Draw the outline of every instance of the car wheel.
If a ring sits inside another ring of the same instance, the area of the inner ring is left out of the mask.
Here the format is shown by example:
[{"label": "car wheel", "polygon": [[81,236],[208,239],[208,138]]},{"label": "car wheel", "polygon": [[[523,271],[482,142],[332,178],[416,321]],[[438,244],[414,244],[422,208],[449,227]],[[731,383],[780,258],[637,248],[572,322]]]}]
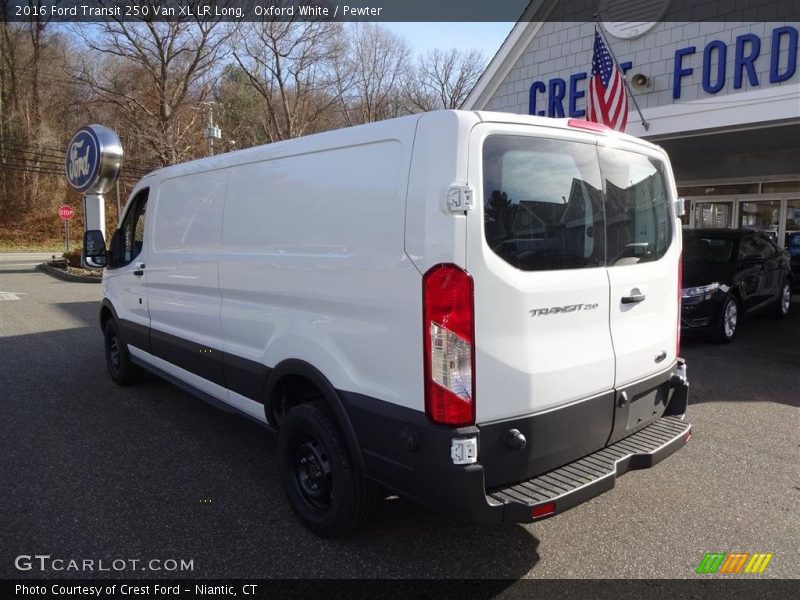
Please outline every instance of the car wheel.
[{"label": "car wheel", "polygon": [[728,295],[725,299],[722,309],[721,314],[714,336],[714,340],[718,343],[730,343],[734,338],[738,329],[741,313],[738,301],[734,295]]},{"label": "car wheel", "polygon": [[127,347],[123,342],[119,334],[119,326],[113,318],[108,320],[104,329],[105,347],[105,354],[107,367],[110,377],[116,384],[124,386],[134,384],[141,380],[143,373],[142,368],[132,362]]},{"label": "car wheel", "polygon": [[791,285],[788,279],[783,281],[783,283],[773,311],[778,318],[784,318],[789,314],[791,303],[791,298],[792,294]]},{"label": "car wheel", "polygon": [[314,533],[322,537],[336,537],[352,532],[366,524],[374,512],[377,499],[377,487],[354,468],[343,438],[334,419],[320,400],[297,405],[289,411],[279,431],[278,440],[281,477],[292,508],[303,523]]}]

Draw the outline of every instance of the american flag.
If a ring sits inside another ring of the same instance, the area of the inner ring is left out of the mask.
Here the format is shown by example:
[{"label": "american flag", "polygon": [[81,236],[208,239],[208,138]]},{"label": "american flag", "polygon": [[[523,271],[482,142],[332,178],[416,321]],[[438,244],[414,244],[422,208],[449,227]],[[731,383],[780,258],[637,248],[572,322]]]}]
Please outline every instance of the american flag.
[{"label": "american flag", "polygon": [[628,106],[625,86],[622,73],[615,63],[599,33],[595,30],[594,48],[592,60],[592,68],[587,101],[588,105],[587,120],[603,124],[620,131],[624,131],[627,123]]}]

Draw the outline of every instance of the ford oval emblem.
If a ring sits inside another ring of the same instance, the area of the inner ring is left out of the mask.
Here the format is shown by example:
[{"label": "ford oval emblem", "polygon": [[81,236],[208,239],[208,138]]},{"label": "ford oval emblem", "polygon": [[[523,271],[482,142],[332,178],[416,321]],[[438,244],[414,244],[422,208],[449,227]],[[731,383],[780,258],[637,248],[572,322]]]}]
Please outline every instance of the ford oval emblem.
[{"label": "ford oval emblem", "polygon": [[85,191],[90,188],[95,181],[100,168],[100,144],[97,137],[90,127],[84,127],[74,135],[68,146],[66,157],[66,175],[71,186],[81,192]]},{"label": "ford oval emblem", "polygon": [[123,152],[119,138],[114,131],[101,125],[89,125],[79,130],[72,138],[67,147],[65,162],[65,170],[69,184],[76,190],[85,194],[102,194],[111,189],[118,176],[121,165]]}]

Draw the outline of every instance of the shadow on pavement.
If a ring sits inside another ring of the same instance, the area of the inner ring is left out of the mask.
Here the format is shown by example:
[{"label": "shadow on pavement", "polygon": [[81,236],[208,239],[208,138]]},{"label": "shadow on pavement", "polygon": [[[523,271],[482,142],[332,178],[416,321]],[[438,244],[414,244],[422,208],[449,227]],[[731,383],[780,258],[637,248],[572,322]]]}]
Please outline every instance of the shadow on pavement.
[{"label": "shadow on pavement", "polygon": [[[0,512],[6,516],[0,537],[0,576],[43,577],[49,573],[15,571],[12,558],[20,553],[42,552],[65,558],[106,557],[171,558],[193,560],[193,572],[111,573],[118,577],[423,578],[497,578],[515,580],[528,573],[538,562],[538,540],[520,525],[486,528],[454,522],[403,500],[383,500],[371,528],[342,540],[322,540],[309,533],[291,513],[277,470],[276,446],[273,434],[245,418],[216,409],[151,375],[139,385],[123,388],[115,386],[106,374],[101,331],[97,323],[98,302],[70,302],[52,305],[85,325],[56,331],[0,338],[0,376],[3,382],[0,418],[0,480],[11,483],[0,490]],[[49,576],[80,577],[82,573],[59,572]]]}]

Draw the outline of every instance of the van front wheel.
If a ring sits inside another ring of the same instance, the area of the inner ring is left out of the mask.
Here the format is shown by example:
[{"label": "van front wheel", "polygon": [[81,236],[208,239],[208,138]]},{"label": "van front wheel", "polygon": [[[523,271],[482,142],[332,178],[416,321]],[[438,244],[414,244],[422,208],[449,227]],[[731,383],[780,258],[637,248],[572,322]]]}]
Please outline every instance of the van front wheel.
[{"label": "van front wheel", "polygon": [[279,431],[279,456],[281,475],[292,508],[303,523],[313,532],[322,537],[335,537],[351,532],[366,524],[374,511],[377,498],[376,487],[355,469],[350,458],[344,441],[336,423],[321,401],[313,401],[296,406],[287,415]]},{"label": "van front wheel", "polygon": [[104,329],[105,349],[105,355],[107,367],[110,377],[116,384],[124,386],[136,383],[140,380],[144,371],[130,360],[130,356],[126,346],[120,337],[118,324],[112,317],[106,324]]}]

